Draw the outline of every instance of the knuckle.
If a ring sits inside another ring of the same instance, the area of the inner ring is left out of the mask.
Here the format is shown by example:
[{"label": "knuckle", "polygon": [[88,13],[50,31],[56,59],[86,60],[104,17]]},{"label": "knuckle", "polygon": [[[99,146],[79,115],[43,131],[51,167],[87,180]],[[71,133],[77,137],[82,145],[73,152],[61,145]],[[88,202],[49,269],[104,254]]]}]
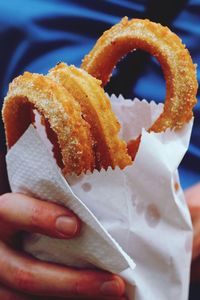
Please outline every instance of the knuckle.
[{"label": "knuckle", "polygon": [[52,224],[54,224],[54,220],[56,219],[56,211],[49,203],[45,203],[41,201],[36,201],[33,206],[32,204],[31,213],[31,224],[33,227],[46,229],[51,227]]},{"label": "knuckle", "polygon": [[34,204],[31,209],[30,224],[31,228],[37,232],[45,232],[50,230],[52,225],[52,214],[51,210],[48,210],[46,206],[42,203],[39,203],[39,200],[38,203],[34,203]]},{"label": "knuckle", "polygon": [[33,277],[30,271],[26,270],[26,269],[21,268],[17,270],[15,270],[13,283],[14,283],[16,289],[22,292],[28,293],[32,291],[33,285]]},{"label": "knuckle", "polygon": [[40,222],[41,210],[38,204],[36,205],[34,205],[31,210],[31,218],[30,222],[31,220],[31,225],[33,226],[37,226]]}]

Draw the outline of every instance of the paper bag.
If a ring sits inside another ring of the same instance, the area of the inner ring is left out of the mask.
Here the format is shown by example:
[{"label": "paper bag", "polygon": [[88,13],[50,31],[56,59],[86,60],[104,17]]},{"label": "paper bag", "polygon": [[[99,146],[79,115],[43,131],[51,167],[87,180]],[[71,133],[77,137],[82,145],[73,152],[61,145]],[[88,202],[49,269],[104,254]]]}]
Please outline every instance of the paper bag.
[{"label": "paper bag", "polygon": [[37,131],[31,126],[15,145],[8,153],[7,160],[9,179],[13,191],[25,193],[41,199],[45,199],[69,207],[83,220],[84,224],[80,237],[68,241],[54,239],[37,234],[29,234],[24,241],[25,250],[40,259],[72,266],[85,267],[98,267],[120,275],[127,281],[127,294],[130,300],[172,300],[176,299],[183,300],[188,299],[188,291],[190,267],[192,238],[192,227],[189,213],[179,181],[177,169],[188,147],[193,121],[189,122],[180,130],[174,132],[169,130],[164,133],[150,133],[146,131],[162,111],[162,105],[157,105],[153,102],[124,100],[122,96],[117,98],[113,95],[111,99],[113,109],[122,125],[120,135],[127,141],[142,133],[141,143],[135,160],[132,165],[120,170],[120,168],[97,171],[79,176],[69,176],[66,180],[62,175],[53,158]]}]

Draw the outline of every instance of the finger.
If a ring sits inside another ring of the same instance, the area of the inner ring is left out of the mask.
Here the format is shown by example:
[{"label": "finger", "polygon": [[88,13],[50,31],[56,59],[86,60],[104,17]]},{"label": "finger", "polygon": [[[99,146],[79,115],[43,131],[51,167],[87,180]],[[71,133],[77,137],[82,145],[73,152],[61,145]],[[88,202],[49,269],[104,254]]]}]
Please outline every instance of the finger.
[{"label": "finger", "polygon": [[38,261],[15,251],[11,249],[0,241],[0,264],[1,268],[0,277],[0,281],[5,285],[25,293],[37,295],[45,295],[67,297],[73,297],[73,296],[91,299],[96,299],[106,297],[121,297],[124,293],[124,283],[120,277],[108,273],[88,270],[79,270],[71,268],[65,268],[60,266]]},{"label": "finger", "polygon": [[[64,297],[54,298],[54,297],[49,298],[49,296],[47,297],[43,296],[41,297],[35,296],[36,297],[32,296],[33,297],[29,300],[62,300],[66,299],[69,300],[78,300],[76,299],[84,300],[92,300],[90,299],[94,300],[94,298],[91,298],[90,296],[86,298],[78,297],[79,298],[75,297],[71,298],[67,297],[68,298]],[[128,298],[122,297],[96,297],[95,296],[95,300],[129,300]]]},{"label": "finger", "polygon": [[[49,300],[49,296],[48,297],[44,296],[40,297],[36,296],[30,296],[18,293],[18,292],[12,290],[5,287],[1,285],[0,286],[0,299],[3,300]],[[123,297],[124,298],[105,298],[101,300],[128,300],[127,299]],[[65,299],[63,298],[57,298],[51,297],[50,299],[53,300],[58,300]],[[89,299],[85,299],[81,298],[81,300],[87,300]],[[70,300],[70,299],[71,298],[64,298],[66,299]],[[75,300],[73,299],[75,298],[71,299],[72,300]],[[100,300],[102,299],[98,299]]]},{"label": "finger", "polygon": [[[72,300],[76,300],[79,298],[75,297],[71,298],[67,297],[58,297],[60,298],[56,297],[57,298],[53,297],[48,298],[50,297],[48,296],[31,296],[30,300],[65,300],[63,299]],[[95,300],[128,300],[128,298],[122,297],[96,297]],[[94,300],[94,298],[88,297],[90,298],[85,298],[79,297],[80,300],[92,300],[90,299]]]},{"label": "finger", "polygon": [[[5,286],[0,285],[0,299],[3,300],[51,300],[59,300],[64,299],[71,300],[75,300],[74,296],[73,298],[72,298],[66,297],[68,298],[53,297],[49,298],[49,296],[30,296],[16,292],[17,291],[11,291],[11,289],[9,288],[3,287]],[[103,298],[96,298],[96,300],[127,300],[129,299],[124,297],[116,298],[117,297],[111,298],[105,297]],[[82,298],[81,296],[81,300],[88,300],[88,298]]]},{"label": "finger", "polygon": [[196,210],[200,211],[200,183],[197,184],[191,187],[186,190],[185,191],[185,195],[188,206],[192,214],[196,212]]},{"label": "finger", "polygon": [[[98,297],[96,298],[95,299],[96,300],[129,300],[128,298],[124,297],[102,297],[104,298],[100,297],[100,298]],[[56,298],[55,300],[63,299],[72,300],[76,300],[77,298],[78,297],[74,298],[74,297],[72,298]],[[92,300],[90,299],[95,300],[93,299],[95,298],[88,297],[90,298],[82,298],[82,297],[78,299],[83,300]],[[52,299],[53,298],[48,299],[50,298],[47,299],[47,298],[44,299],[39,297],[39,298],[36,299],[39,300],[54,300],[54,298]]]},{"label": "finger", "polygon": [[[20,194],[8,193],[0,196],[0,220],[2,224],[6,224],[9,228],[11,233],[21,230],[40,233],[53,237],[60,238],[71,238],[79,234],[80,230],[80,220],[69,210],[65,208],[52,203],[45,202],[31,197]],[[6,235],[8,236],[8,232]]]},{"label": "finger", "polygon": [[196,220],[193,224],[193,239],[192,256],[192,260],[195,260],[200,254],[200,217],[199,215],[199,220]]},{"label": "finger", "polygon": [[[75,298],[68,298],[70,297],[64,298],[52,297],[49,299],[49,296],[30,296],[23,294],[17,292],[5,287],[1,285],[0,286],[0,299],[2,300],[51,300],[60,300],[62,299],[75,300]],[[109,298],[111,297],[107,298],[99,298],[95,300],[128,300],[128,299],[123,297],[117,298]],[[88,300],[88,298],[81,298],[81,300]]]},{"label": "finger", "polygon": [[193,252],[192,256],[193,260],[197,258],[200,254],[200,184],[197,184],[193,186],[185,191],[186,200],[189,208],[192,220],[193,226]]}]

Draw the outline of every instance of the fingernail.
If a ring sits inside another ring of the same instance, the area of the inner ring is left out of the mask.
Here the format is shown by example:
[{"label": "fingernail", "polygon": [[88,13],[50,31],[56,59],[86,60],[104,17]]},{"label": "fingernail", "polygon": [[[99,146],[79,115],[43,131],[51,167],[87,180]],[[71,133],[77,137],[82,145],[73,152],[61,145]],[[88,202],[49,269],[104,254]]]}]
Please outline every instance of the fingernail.
[{"label": "fingernail", "polygon": [[77,232],[78,228],[77,219],[75,217],[61,216],[62,217],[58,217],[56,221],[56,228],[58,232],[67,237],[74,236]]},{"label": "fingernail", "polygon": [[117,282],[113,280],[113,281],[104,282],[101,287],[100,290],[101,294],[105,296],[119,296],[120,294],[120,287],[118,283],[119,282]]}]

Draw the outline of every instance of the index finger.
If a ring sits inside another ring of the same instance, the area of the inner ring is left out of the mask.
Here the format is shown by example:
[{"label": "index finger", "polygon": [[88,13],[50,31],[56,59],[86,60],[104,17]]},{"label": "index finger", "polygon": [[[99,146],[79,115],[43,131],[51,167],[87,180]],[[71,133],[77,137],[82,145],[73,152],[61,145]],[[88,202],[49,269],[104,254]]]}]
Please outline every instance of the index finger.
[{"label": "index finger", "polygon": [[[22,194],[8,193],[0,196],[0,222],[5,226],[9,227],[10,233],[11,235],[17,231],[22,230],[30,232],[34,232],[44,234],[53,237],[63,239],[71,238],[79,234],[80,230],[81,224],[80,220],[73,212],[68,209],[55,204],[44,201],[39,200]],[[10,238],[8,233],[6,230],[6,237]]]}]

